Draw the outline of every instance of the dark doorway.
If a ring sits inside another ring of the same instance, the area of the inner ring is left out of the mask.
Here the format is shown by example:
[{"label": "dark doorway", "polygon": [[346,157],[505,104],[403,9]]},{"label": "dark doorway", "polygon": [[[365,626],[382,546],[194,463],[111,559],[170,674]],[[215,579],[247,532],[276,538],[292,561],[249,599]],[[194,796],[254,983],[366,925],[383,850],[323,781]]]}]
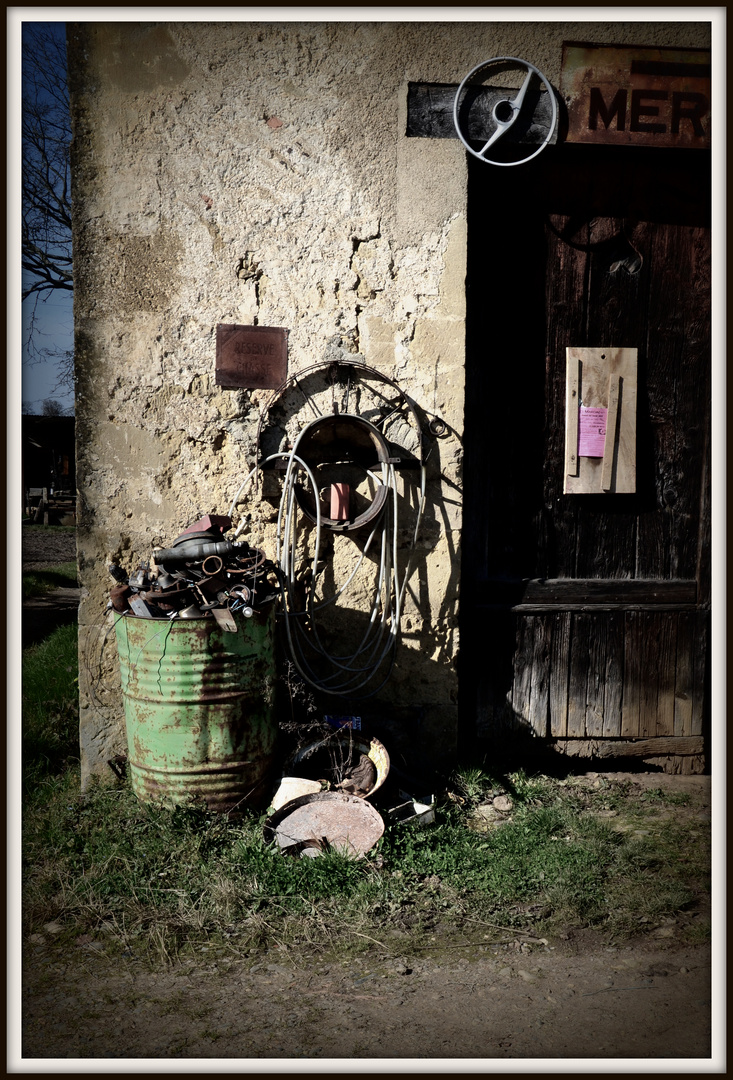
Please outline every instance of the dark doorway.
[{"label": "dark doorway", "polygon": [[[659,753],[683,757],[699,748],[704,722],[709,590],[710,240],[710,157],[706,151],[557,146],[523,166],[500,168],[469,159],[464,518],[461,591],[461,733],[465,750],[476,738],[496,743],[518,733],[553,739],[560,749],[593,754],[601,741],[659,739]],[[568,345],[638,349],[637,489],[628,495],[564,495],[565,350]]]}]

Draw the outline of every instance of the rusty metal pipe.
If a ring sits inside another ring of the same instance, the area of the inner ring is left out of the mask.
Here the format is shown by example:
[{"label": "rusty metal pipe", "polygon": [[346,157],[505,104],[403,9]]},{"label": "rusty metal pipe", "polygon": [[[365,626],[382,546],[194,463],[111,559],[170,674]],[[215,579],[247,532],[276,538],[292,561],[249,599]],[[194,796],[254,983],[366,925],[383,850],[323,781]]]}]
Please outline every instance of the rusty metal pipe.
[{"label": "rusty metal pipe", "polygon": [[202,561],[202,569],[205,574],[209,576],[214,576],[220,572],[224,568],[224,563],[219,555],[210,555]]}]

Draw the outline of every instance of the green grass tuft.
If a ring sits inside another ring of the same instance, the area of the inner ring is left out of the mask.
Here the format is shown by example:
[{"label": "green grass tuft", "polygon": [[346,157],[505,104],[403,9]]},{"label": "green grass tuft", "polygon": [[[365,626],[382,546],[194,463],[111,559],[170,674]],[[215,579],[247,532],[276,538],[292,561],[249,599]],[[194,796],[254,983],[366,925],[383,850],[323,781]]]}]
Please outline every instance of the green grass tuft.
[{"label": "green grass tuft", "polygon": [[26,600],[36,596],[47,594],[57,588],[77,587],[78,583],[76,562],[70,561],[65,563],[58,564],[47,570],[28,571],[22,575],[22,599]]},{"label": "green grass tuft", "polygon": [[28,796],[33,799],[33,787],[48,776],[57,773],[68,763],[78,761],[78,671],[77,626],[72,624],[55,629],[43,642],[24,650],[22,659],[23,755],[24,782]]}]

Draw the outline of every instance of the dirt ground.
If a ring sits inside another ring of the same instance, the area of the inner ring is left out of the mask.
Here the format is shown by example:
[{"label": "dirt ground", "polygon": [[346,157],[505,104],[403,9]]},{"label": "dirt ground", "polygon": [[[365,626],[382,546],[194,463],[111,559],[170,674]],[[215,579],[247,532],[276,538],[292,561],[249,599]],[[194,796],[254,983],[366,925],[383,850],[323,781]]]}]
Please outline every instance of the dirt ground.
[{"label": "dirt ground", "polygon": [[56,530],[44,529],[32,526],[22,526],[22,561],[24,570],[43,569],[65,562],[76,560],[76,538],[74,532],[61,529]]},{"label": "dirt ground", "polygon": [[425,956],[386,960],[379,949],[355,968],[339,965],[300,966],[296,958],[281,954],[252,965],[208,965],[205,959],[158,973],[137,971],[133,962],[109,963],[94,956],[91,949],[77,955],[28,955],[23,1001],[23,1057],[28,1059],[185,1058],[230,1059],[436,1059],[573,1058],[616,1059],[707,1058],[710,1054],[711,989],[709,948],[677,948],[671,940],[652,939],[619,949],[596,951],[583,942],[522,952],[511,946],[445,961]]},{"label": "dirt ground", "polygon": [[[77,618],[80,595],[80,588],[63,587],[25,601],[22,610],[22,648],[28,647],[41,641],[56,627],[69,624]],[[47,570],[61,563],[74,561],[76,557],[76,536],[72,531],[42,529],[31,526],[24,526],[22,532],[22,572]]]},{"label": "dirt ground", "polygon": [[[471,1061],[566,1059],[627,1060],[631,1059],[710,1059],[713,1004],[710,945],[689,946],[679,941],[684,921],[670,919],[632,940],[609,949],[595,933],[575,931],[548,941],[509,934],[501,944],[427,949],[411,955],[399,929],[385,925],[381,939],[359,962],[325,962],[274,949],[237,962],[208,958],[205,946],[199,959],[152,972],[132,957],[113,960],[100,954],[102,942],[84,941],[71,946],[54,943],[52,932],[44,944],[25,942],[21,1016],[22,1059],[208,1059],[207,1071],[216,1071],[216,1060],[237,1059],[253,1070],[255,1061],[287,1061],[343,1059],[373,1061],[443,1061],[449,1071]],[[696,793],[709,808],[709,778],[634,773],[634,782]]]}]

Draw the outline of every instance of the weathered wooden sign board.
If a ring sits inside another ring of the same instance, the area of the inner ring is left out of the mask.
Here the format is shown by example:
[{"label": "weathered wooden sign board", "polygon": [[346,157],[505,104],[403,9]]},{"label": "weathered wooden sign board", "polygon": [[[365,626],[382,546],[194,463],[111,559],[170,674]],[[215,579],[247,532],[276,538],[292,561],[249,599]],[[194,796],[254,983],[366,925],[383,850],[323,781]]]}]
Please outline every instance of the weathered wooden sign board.
[{"label": "weathered wooden sign board", "polygon": [[704,49],[679,49],[598,45],[571,42],[563,44],[561,92],[567,107],[568,127],[565,142],[706,149],[710,147],[711,51]]},{"label": "weathered wooden sign board", "polygon": [[282,328],[229,324],[218,324],[216,330],[216,384],[226,388],[265,389],[276,389],[287,379],[287,330]]},{"label": "weathered wooden sign board", "polygon": [[[406,137],[416,137],[457,139],[453,110],[458,85],[419,83],[410,83],[408,87]],[[518,96],[521,80],[516,88],[468,85],[464,93],[461,104],[462,129],[469,140],[484,141],[495,132],[497,125],[492,112],[497,103]],[[510,143],[541,145],[551,124],[552,108],[549,94],[532,85],[525,98],[525,107],[519,121],[510,128],[502,138]],[[548,141],[552,144],[557,143],[557,127]]]},{"label": "weathered wooden sign board", "polygon": [[637,350],[632,348],[592,348],[570,347],[566,349],[566,427],[564,492],[571,494],[633,493],[636,489],[636,432]]}]

